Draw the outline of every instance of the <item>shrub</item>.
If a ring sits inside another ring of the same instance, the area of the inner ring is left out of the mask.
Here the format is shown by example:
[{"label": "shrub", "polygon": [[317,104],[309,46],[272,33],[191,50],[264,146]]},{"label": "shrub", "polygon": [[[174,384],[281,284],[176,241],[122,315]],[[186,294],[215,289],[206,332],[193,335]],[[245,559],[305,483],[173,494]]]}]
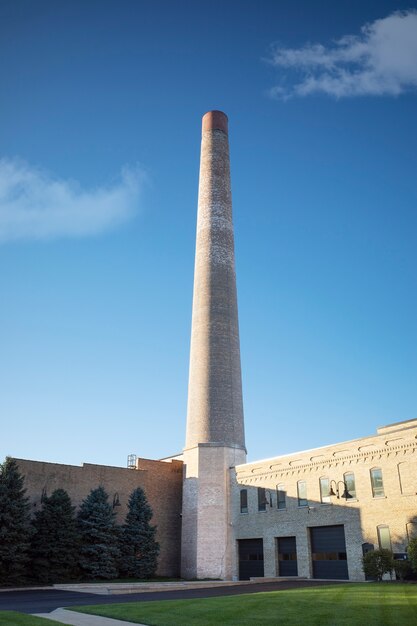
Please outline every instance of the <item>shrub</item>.
[{"label": "shrub", "polygon": [[394,569],[397,579],[403,580],[411,574],[412,568],[411,570],[411,565],[409,560],[403,559],[405,560],[394,560]]},{"label": "shrub", "polygon": [[382,580],[384,574],[388,573],[391,575],[394,568],[394,560],[391,551],[386,549],[379,549],[377,550],[368,552],[363,556],[362,561],[364,573],[367,577],[378,581]]},{"label": "shrub", "polygon": [[412,570],[417,573],[417,536],[410,541],[407,552],[408,552],[408,556]]}]

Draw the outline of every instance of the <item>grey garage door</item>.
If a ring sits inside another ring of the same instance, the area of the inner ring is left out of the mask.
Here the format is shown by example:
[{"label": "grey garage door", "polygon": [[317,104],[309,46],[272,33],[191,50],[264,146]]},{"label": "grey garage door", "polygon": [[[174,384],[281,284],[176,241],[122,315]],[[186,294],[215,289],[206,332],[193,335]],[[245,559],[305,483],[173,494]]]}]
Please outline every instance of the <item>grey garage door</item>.
[{"label": "grey garage door", "polygon": [[248,580],[252,577],[264,577],[263,539],[243,539],[238,541],[239,551],[239,580]]},{"label": "grey garage door", "polygon": [[279,576],[298,576],[296,545],[296,539],[294,535],[290,537],[281,537],[277,539],[278,559],[278,572]]},{"label": "grey garage door", "polygon": [[342,524],[333,526],[311,527],[310,530],[311,546],[313,569],[313,577],[325,579],[348,579],[348,574],[344,528]]}]

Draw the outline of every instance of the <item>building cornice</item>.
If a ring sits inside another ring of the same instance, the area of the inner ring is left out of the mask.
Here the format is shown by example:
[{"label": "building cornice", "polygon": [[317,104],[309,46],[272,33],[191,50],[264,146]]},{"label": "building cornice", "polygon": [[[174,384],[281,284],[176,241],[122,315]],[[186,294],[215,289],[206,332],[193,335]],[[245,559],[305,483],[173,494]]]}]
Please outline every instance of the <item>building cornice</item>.
[{"label": "building cornice", "polygon": [[[270,477],[281,478],[314,471],[325,470],[342,466],[349,466],[363,462],[377,462],[378,460],[392,456],[401,458],[402,456],[413,454],[417,451],[417,440],[416,439],[396,445],[391,445],[387,440],[384,445],[375,446],[374,450],[360,450],[361,446],[354,452],[341,456],[334,456],[344,451],[340,450],[335,450],[331,455],[319,460],[305,462],[301,459],[294,458],[286,460],[286,464],[281,467],[276,467],[282,462],[279,457],[273,460],[276,462],[269,462],[268,470],[263,466],[257,466],[252,463],[251,466],[240,466],[236,468],[236,476],[239,481],[243,479],[247,482],[256,482],[259,478]],[[367,445],[362,447],[370,447],[368,443]]]}]

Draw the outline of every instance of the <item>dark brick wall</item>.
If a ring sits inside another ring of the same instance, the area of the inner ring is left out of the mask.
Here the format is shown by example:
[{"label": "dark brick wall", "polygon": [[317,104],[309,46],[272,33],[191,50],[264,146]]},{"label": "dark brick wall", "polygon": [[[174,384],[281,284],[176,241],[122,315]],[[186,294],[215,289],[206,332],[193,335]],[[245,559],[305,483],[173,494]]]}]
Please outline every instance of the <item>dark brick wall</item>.
[{"label": "dark brick wall", "polygon": [[41,506],[41,497],[44,490],[49,496],[55,489],[64,488],[68,493],[77,508],[93,488],[103,486],[109,494],[111,503],[117,493],[121,505],[115,508],[118,523],[122,523],[127,511],[127,504],[130,493],[137,487],[143,488],[153,512],[152,524],[157,525],[157,539],[161,547],[157,574],[163,576],[178,576],[180,569],[182,485],[182,462],[177,460],[167,462],[139,459],[137,469],[130,469],[89,464],[85,463],[81,466],[75,466],[20,459],[16,459],[21,472],[25,477],[25,486],[34,512]]}]

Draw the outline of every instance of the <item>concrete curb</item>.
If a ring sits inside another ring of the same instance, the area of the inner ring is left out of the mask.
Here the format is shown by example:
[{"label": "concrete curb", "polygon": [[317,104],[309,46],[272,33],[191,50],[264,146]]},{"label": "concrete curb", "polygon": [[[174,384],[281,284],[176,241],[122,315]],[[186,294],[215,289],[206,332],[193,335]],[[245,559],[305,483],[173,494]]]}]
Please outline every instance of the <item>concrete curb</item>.
[{"label": "concrete curb", "polygon": [[54,588],[53,586],[49,585],[48,586],[44,586],[22,587],[4,587],[0,588],[0,593],[8,592],[23,591],[47,590],[50,590]]}]

